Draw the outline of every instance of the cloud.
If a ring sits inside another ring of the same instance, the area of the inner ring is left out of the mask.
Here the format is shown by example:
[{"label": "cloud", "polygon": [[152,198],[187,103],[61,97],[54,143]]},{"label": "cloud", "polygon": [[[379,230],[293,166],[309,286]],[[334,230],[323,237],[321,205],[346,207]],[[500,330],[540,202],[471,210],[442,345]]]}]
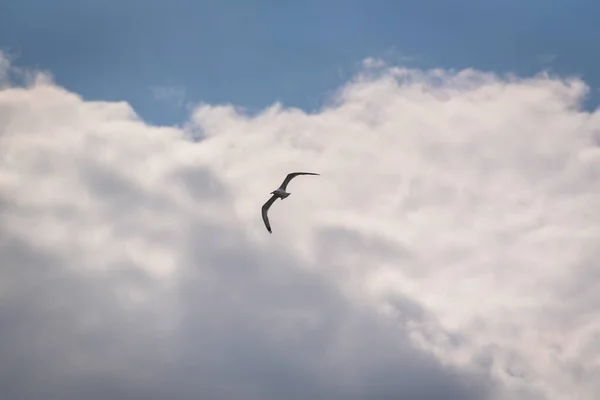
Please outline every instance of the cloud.
[{"label": "cloud", "polygon": [[[579,80],[540,75],[526,80],[473,71],[411,70],[370,62],[365,71],[341,88],[333,102],[315,114],[276,105],[252,117],[229,105],[200,105],[183,128],[155,127],[139,119],[127,103],[87,102],[40,74],[22,87],[4,87],[0,92],[0,209],[1,215],[0,324],[2,328],[0,371],[3,399],[122,399],[273,399],[277,398],[362,399],[418,398],[423,399],[592,399],[600,390],[597,296],[600,230],[600,151],[598,144],[599,115],[578,108],[588,88]],[[315,170],[321,177],[299,177],[288,187],[293,196],[271,207],[272,236],[265,231],[258,209],[289,170]],[[189,140],[199,132],[202,141]]]},{"label": "cloud", "polygon": [[166,85],[158,85],[150,88],[153,96],[156,100],[168,102],[178,107],[182,107],[185,103],[186,99],[186,89],[180,86]]},{"label": "cloud", "polygon": [[553,64],[556,60],[558,56],[555,54],[539,54],[535,56],[536,61],[542,64],[546,65]]}]

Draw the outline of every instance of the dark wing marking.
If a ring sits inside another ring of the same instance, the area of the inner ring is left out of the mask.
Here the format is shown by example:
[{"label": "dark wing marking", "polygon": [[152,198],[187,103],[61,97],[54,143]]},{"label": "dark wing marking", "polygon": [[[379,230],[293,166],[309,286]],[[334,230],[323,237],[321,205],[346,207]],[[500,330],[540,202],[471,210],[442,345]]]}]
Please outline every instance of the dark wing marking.
[{"label": "dark wing marking", "polygon": [[265,225],[269,233],[273,233],[272,232],[270,224],[268,217],[268,211],[271,206],[278,197],[277,195],[273,195],[262,207],[262,217]]},{"label": "dark wing marking", "polygon": [[284,180],[279,189],[286,190],[289,183],[293,178],[299,175],[319,175],[321,174],[306,172],[295,172],[293,173],[289,173]]}]

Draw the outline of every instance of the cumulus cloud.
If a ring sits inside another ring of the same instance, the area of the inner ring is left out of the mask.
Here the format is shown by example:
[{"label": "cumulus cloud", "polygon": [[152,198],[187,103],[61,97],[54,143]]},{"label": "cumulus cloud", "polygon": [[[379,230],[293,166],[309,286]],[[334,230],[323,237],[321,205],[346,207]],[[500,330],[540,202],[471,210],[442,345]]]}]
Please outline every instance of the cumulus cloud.
[{"label": "cumulus cloud", "polygon": [[[24,86],[4,86],[0,92],[0,209],[1,213],[0,326],[0,389],[5,399],[200,399],[398,399],[593,399],[600,391],[598,331],[600,327],[597,266],[600,262],[600,182],[599,115],[578,108],[588,88],[582,81],[541,75],[526,80],[472,71],[423,71],[398,68],[370,60],[361,74],[341,88],[333,102],[314,114],[275,105],[254,116],[227,105],[199,105],[183,128],[150,126],[138,118],[128,103],[88,102],[39,74]],[[291,169],[321,172],[321,177],[298,178],[288,187],[293,196],[271,207],[272,236],[267,233],[260,218],[260,205]]]}]

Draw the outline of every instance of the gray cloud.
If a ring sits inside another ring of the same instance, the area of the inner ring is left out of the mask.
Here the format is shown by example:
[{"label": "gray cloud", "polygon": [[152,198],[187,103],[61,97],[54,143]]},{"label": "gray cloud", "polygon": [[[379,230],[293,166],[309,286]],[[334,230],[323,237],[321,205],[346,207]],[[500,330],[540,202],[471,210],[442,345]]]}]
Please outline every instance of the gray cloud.
[{"label": "gray cloud", "polygon": [[[399,394],[424,398],[481,398],[485,386],[468,382],[469,375],[440,366],[435,359],[410,346],[403,328],[380,322],[366,310],[358,309],[342,297],[333,286],[318,276],[293,267],[296,262],[284,254],[266,255],[230,229],[207,225],[200,219],[194,219],[181,250],[180,268],[173,287],[164,294],[164,288],[130,262],[117,260],[110,271],[85,273],[82,265],[4,236],[2,280],[5,284],[0,320],[4,326],[1,350],[3,357],[2,390],[6,398],[100,398],[108,396],[126,399],[149,398],[280,398],[396,398]],[[126,293],[137,289],[150,299],[136,307]]]}]

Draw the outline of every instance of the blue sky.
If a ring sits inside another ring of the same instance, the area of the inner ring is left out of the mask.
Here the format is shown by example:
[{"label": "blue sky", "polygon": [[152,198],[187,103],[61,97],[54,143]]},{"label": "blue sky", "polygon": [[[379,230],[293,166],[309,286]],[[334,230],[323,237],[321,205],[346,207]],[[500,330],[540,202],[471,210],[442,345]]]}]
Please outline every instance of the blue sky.
[{"label": "blue sky", "polygon": [[595,21],[600,14],[600,3],[593,0],[493,0],[342,0],[308,0],[292,2],[270,0],[171,0],[167,1],[149,0],[5,0],[0,3],[0,48],[12,56],[16,65],[42,68],[51,71],[59,83],[89,99],[128,100],[144,119],[152,123],[171,124],[183,122],[188,113],[175,95],[161,100],[161,94],[185,92],[185,102],[232,103],[256,111],[277,101],[308,110],[318,108],[331,92],[353,75],[361,60],[367,57],[382,57],[398,62],[404,57],[412,57],[408,65],[418,67],[473,68],[530,75],[544,68],[563,74],[574,74],[583,77],[594,90],[586,106],[594,107],[599,103],[600,61],[596,49],[600,39],[600,26]]}]

